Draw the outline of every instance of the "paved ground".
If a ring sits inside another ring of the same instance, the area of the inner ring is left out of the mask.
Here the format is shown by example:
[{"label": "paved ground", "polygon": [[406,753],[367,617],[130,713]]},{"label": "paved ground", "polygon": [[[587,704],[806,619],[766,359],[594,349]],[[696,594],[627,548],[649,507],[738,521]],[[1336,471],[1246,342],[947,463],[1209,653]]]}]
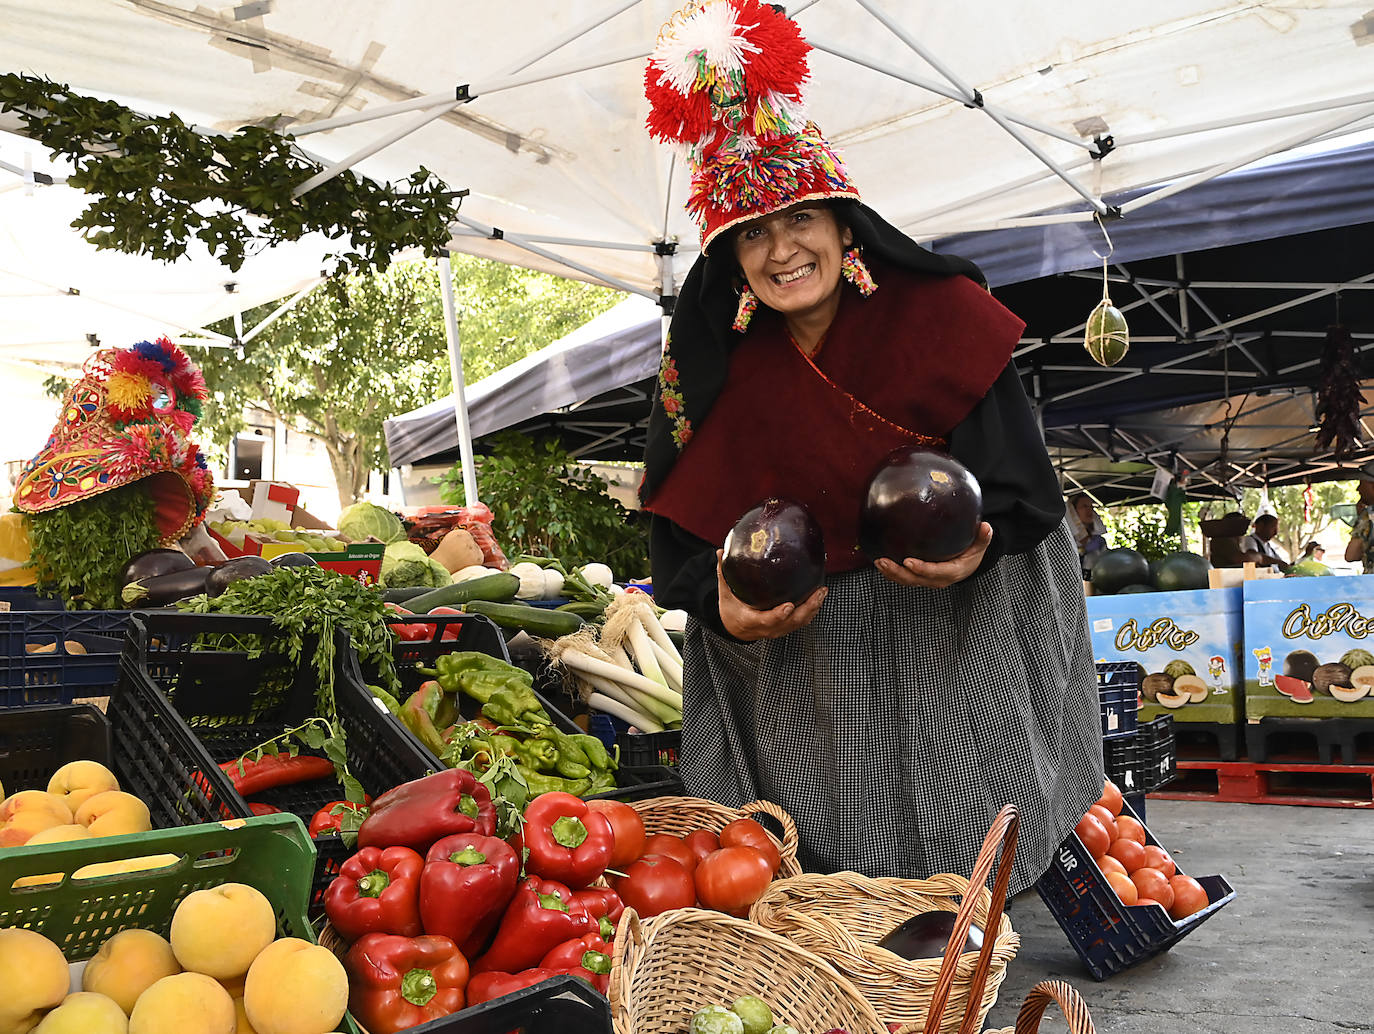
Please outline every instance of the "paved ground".
[{"label": "paved ground", "polygon": [[[1169,951],[1099,984],[1089,977],[1068,941],[1034,891],[1014,899],[1008,913],[1023,942],[989,1018],[990,1027],[1010,1026],[1027,990],[1040,979],[1067,979],[1084,995],[1101,1034],[1306,1034],[1310,1032],[1374,1032],[1374,810],[1181,802],[1150,799],[1146,818],[1152,832],[1189,874],[1223,874],[1237,891],[1236,899]],[[1041,1028],[1047,1034],[1065,1030],[1056,1013]]]}]

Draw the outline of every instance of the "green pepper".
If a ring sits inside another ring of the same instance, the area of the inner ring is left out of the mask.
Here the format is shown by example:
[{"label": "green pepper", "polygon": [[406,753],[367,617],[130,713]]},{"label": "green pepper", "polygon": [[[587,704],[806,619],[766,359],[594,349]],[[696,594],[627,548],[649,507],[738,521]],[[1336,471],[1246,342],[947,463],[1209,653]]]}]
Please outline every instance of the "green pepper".
[{"label": "green pepper", "polygon": [[610,756],[601,740],[595,736],[583,733],[567,737],[581,747],[591,768],[596,771],[606,771],[618,767],[616,763]]},{"label": "green pepper", "polygon": [[401,713],[401,706],[399,702],[395,697],[379,686],[368,684],[367,688],[374,697],[382,702],[387,709],[395,716],[400,717]]},{"label": "green pepper", "polygon": [[521,686],[507,686],[494,692],[482,707],[482,715],[499,726],[514,728],[534,732],[537,728],[548,726],[550,720],[531,689]]},{"label": "green pepper", "polygon": [[579,796],[587,792],[592,784],[590,779],[568,779],[530,770],[524,766],[517,766],[525,780],[532,797],[551,792],[564,792]]},{"label": "green pepper", "polygon": [[608,770],[597,770],[592,772],[590,785],[587,791],[588,795],[612,791],[618,788],[614,775]]},{"label": "green pepper", "polygon": [[445,751],[446,743],[439,730],[450,725],[457,716],[451,700],[437,682],[431,681],[425,683],[408,698],[400,714],[403,722],[425,746],[439,756]]},{"label": "green pepper", "polygon": [[447,693],[462,692],[481,703],[486,703],[493,693],[507,687],[522,687],[528,690],[533,686],[533,676],[523,669],[486,654],[468,651],[445,654],[438,658],[433,669],[420,669],[422,673],[436,677]]},{"label": "green pepper", "polygon": [[591,766],[582,748],[569,736],[550,726],[539,730],[535,738],[552,744],[558,753],[553,768],[565,778],[580,779],[588,777],[591,772]]},{"label": "green pepper", "polygon": [[517,741],[511,755],[523,766],[538,771],[551,771],[560,759],[556,746],[548,741],[532,739],[522,742]]}]

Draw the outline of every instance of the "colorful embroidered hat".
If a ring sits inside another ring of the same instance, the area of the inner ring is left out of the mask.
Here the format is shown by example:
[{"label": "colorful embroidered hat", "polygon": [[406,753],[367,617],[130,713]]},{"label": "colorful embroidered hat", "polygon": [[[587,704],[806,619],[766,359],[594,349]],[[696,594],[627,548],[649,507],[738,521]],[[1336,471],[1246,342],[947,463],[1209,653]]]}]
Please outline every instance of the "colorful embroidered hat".
[{"label": "colorful embroidered hat", "polygon": [[105,349],[89,357],[82,375],[66,392],[58,424],[42,450],[25,465],[13,495],[17,509],[34,515],[137,482],[144,482],[155,504],[155,515],[164,543],[175,542],[202,520],[214,486],[203,455],[189,435],[207,394],[204,377],[183,351],[164,337],[154,342],[144,341],[126,350]]},{"label": "colorful embroidered hat", "polygon": [[806,200],[860,197],[839,157],[805,113],[803,87],[809,75],[807,55],[811,49],[791,20],[760,0],[693,0],[663,26],[645,72],[645,92],[651,108],[646,124],[653,138],[683,146],[691,173],[691,189],[686,207],[701,229],[703,252],[724,229]]}]

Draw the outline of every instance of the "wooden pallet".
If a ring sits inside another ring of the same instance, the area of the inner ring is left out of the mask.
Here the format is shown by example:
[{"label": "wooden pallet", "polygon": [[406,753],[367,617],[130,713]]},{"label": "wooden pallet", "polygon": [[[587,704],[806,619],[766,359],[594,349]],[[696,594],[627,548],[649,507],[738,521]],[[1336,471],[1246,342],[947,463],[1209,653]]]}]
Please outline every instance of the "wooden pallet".
[{"label": "wooden pallet", "polygon": [[1374,808],[1374,765],[1343,766],[1302,763],[1222,762],[1179,759],[1178,779],[1148,796],[1164,799],[1356,808]]}]

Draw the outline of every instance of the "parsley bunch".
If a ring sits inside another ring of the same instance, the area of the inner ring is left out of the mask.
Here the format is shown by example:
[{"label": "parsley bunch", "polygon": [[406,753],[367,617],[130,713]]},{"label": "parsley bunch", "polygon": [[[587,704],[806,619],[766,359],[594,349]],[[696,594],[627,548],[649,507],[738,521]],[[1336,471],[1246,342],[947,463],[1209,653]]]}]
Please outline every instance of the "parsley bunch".
[{"label": "parsley bunch", "polygon": [[68,609],[122,609],[120,575],[129,558],[160,546],[160,534],[154,518],[155,504],[145,489],[137,482],[31,516],[27,519],[33,565],[38,592],[60,595]]}]

